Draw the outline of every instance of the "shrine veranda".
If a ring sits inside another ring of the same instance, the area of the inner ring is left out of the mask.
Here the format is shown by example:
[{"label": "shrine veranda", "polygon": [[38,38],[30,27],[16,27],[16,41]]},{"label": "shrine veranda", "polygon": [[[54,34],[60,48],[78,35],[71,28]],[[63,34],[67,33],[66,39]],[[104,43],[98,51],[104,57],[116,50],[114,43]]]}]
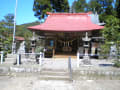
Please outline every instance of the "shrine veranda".
[{"label": "shrine veranda", "polygon": [[[36,47],[38,47],[41,42],[42,42],[42,43],[44,46],[44,48],[52,50],[51,53],[52,51],[52,56],[54,57],[56,55],[76,55],[78,50],[80,51],[80,54],[84,54],[85,50],[84,52],[84,46],[83,46],[85,42],[81,39],[86,36],[85,35],[86,32],[68,32],[70,33],[66,32],[68,33],[64,32],[42,32],[42,33],[39,31],[38,31],[34,33],[38,34],[38,41],[36,41]],[[92,31],[88,32],[88,37],[92,39],[88,42],[89,46],[89,49],[88,53],[93,55],[98,54],[99,51],[97,50],[101,47],[100,46],[103,42],[103,38],[101,36],[99,31]],[[41,38],[41,36],[43,37],[45,38]],[[34,48],[33,51],[31,52],[34,52]],[[34,44],[34,41],[33,42]]]}]

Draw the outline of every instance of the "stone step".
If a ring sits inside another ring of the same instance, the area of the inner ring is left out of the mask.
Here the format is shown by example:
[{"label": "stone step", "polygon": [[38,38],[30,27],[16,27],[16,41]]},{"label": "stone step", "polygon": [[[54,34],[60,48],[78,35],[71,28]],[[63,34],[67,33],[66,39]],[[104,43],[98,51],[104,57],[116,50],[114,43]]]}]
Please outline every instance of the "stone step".
[{"label": "stone step", "polygon": [[60,69],[56,69],[52,68],[54,69],[47,68],[43,68],[42,67],[41,72],[55,72],[62,73],[66,73],[67,71],[68,70]]},{"label": "stone step", "polygon": [[5,62],[3,63],[14,63],[16,60],[16,58],[5,58]]},{"label": "stone step", "polygon": [[70,79],[68,75],[66,76],[61,76],[55,75],[57,76],[53,75],[40,75],[38,79],[43,80],[69,80]]},{"label": "stone step", "polygon": [[67,73],[68,71],[67,70],[59,69],[42,69],[41,72],[46,73],[46,72],[51,73],[55,73],[53,72],[60,73]]},{"label": "stone step", "polygon": [[13,64],[12,65],[16,62],[4,62],[4,64],[11,64],[9,65]]},{"label": "stone step", "polygon": [[[52,58],[52,60],[59,60],[57,61],[62,60],[68,61],[67,60],[69,59],[67,58]],[[78,60],[75,58],[71,58],[71,60]]]},{"label": "stone step", "polygon": [[17,54],[7,54],[7,58],[16,58],[17,56]]},{"label": "stone step", "polygon": [[41,71],[40,75],[41,73],[41,75],[45,75],[58,76],[68,76],[68,72],[60,72],[48,71]]},{"label": "stone step", "polygon": [[16,61],[16,58],[5,58],[5,61]]},{"label": "stone step", "polygon": [[77,56],[75,55],[55,55],[54,58],[69,58],[69,57],[73,58],[77,58]]},{"label": "stone step", "polygon": [[48,69],[41,69],[40,75],[39,79],[44,80],[69,80],[70,79],[69,76],[68,71],[64,70],[50,69],[52,70]]}]

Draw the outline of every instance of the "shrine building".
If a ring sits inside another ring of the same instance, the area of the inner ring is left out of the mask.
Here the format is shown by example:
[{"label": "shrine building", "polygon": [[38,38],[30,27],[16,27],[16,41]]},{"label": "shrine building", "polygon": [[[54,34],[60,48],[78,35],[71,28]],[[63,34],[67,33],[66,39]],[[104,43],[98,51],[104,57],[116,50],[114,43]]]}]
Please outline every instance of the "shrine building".
[{"label": "shrine building", "polygon": [[[104,28],[104,24],[100,23],[99,22],[99,18],[97,14],[93,14],[89,12],[87,13],[53,13],[47,12],[48,16],[44,23],[43,23],[39,25],[28,27],[29,30],[32,30],[33,34],[32,43],[32,52],[33,54],[35,50],[37,41],[41,40],[41,38],[44,42],[44,46],[46,49],[45,54],[49,56],[54,57],[57,55],[76,55],[79,50],[80,54],[84,54],[85,52],[84,47],[84,43],[89,43],[88,52],[90,55],[94,55],[98,53],[98,47],[99,49],[101,39],[103,39],[101,36],[100,30]],[[85,42],[83,39],[85,36],[90,38],[90,40],[89,42]],[[39,46],[42,44],[37,44]]]}]

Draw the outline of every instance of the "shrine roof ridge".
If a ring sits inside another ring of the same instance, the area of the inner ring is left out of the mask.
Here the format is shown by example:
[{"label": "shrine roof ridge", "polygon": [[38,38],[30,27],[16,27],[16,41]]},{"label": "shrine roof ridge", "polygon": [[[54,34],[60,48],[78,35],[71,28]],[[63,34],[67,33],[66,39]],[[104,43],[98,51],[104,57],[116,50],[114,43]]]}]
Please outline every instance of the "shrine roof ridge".
[{"label": "shrine roof ridge", "polygon": [[55,13],[47,12],[48,15],[87,15],[92,14],[92,12],[82,13]]}]

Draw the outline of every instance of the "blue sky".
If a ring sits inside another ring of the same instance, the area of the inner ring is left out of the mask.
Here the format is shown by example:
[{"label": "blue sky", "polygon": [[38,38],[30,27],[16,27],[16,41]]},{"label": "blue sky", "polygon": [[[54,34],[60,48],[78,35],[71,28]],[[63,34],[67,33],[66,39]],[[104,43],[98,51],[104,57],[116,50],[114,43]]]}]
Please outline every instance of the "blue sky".
[{"label": "blue sky", "polygon": [[[38,20],[34,15],[34,13],[32,9],[33,8],[33,4],[34,0],[18,0],[17,14],[16,19],[16,24],[18,25],[30,22],[33,22]],[[16,0],[1,0],[0,3],[0,20],[2,20],[6,14],[7,15],[9,13],[13,13],[14,15],[15,9]],[[68,0],[70,5],[72,5],[72,2],[75,0]]]},{"label": "blue sky", "polygon": [[[34,16],[34,12],[32,11],[33,5],[34,0],[18,0],[17,14],[16,19],[16,23],[19,24],[17,25],[22,24],[30,22],[33,22],[37,20],[39,20]],[[0,20],[4,18],[5,15],[9,13],[13,13],[14,15],[15,9],[16,0],[1,0],[0,3]]]}]

